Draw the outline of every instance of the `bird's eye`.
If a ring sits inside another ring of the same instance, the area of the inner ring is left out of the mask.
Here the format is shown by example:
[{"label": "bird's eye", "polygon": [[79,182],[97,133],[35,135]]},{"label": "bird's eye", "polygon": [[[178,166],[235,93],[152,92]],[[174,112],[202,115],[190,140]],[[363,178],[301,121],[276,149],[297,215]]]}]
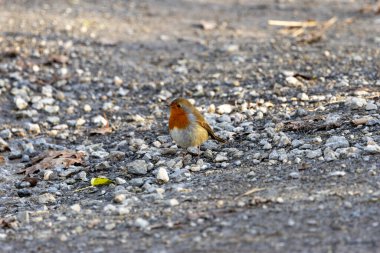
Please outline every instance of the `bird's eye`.
[{"label": "bird's eye", "polygon": [[181,108],[181,105],[179,104],[177,104],[177,108]]}]

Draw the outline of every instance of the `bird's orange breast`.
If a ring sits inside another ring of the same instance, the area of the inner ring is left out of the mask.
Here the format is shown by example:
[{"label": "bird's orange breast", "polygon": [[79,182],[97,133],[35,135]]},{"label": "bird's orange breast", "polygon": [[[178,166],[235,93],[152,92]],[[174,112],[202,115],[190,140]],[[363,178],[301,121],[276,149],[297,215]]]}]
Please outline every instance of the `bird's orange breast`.
[{"label": "bird's orange breast", "polygon": [[180,109],[172,108],[171,107],[169,122],[169,129],[170,129],[176,128],[183,129],[189,126],[190,122],[188,117],[185,111]]}]

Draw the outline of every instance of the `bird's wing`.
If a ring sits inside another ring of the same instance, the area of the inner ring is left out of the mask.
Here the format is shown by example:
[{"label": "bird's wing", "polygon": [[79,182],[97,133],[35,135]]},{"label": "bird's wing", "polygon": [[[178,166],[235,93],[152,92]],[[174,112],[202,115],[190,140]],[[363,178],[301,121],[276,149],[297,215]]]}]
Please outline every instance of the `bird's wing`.
[{"label": "bird's wing", "polygon": [[200,120],[197,120],[197,121],[201,127],[202,126],[206,131],[207,129],[208,134],[214,139],[222,143],[223,143],[227,142],[225,140],[221,138],[216,135],[215,134],[214,132],[207,122],[203,120],[204,121]]}]

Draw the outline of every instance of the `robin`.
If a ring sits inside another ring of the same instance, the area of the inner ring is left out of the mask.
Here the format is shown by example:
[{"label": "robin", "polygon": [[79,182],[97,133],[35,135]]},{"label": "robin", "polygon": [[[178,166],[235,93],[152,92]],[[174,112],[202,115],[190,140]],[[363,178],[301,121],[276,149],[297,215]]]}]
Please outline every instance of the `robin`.
[{"label": "robin", "polygon": [[209,136],[214,139],[224,144],[226,141],[216,135],[210,126],[201,114],[187,99],[183,98],[178,98],[171,102],[170,107],[169,130],[172,138],[176,144],[183,148],[193,147],[197,147],[199,148],[202,143],[208,140]]}]

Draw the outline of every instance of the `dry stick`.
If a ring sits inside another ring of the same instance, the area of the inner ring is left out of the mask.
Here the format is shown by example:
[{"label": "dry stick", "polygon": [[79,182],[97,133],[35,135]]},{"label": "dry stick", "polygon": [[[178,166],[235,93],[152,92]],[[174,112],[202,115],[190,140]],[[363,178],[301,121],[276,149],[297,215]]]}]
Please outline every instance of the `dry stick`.
[{"label": "dry stick", "polygon": [[272,26],[281,26],[297,28],[304,27],[314,27],[318,25],[318,23],[317,22],[312,20],[308,21],[291,21],[273,20],[268,20],[268,24]]},{"label": "dry stick", "polygon": [[235,200],[241,198],[241,197],[249,195],[254,193],[257,192],[267,189],[265,188],[252,188],[252,189],[242,194],[237,196],[236,198],[235,196]]}]

